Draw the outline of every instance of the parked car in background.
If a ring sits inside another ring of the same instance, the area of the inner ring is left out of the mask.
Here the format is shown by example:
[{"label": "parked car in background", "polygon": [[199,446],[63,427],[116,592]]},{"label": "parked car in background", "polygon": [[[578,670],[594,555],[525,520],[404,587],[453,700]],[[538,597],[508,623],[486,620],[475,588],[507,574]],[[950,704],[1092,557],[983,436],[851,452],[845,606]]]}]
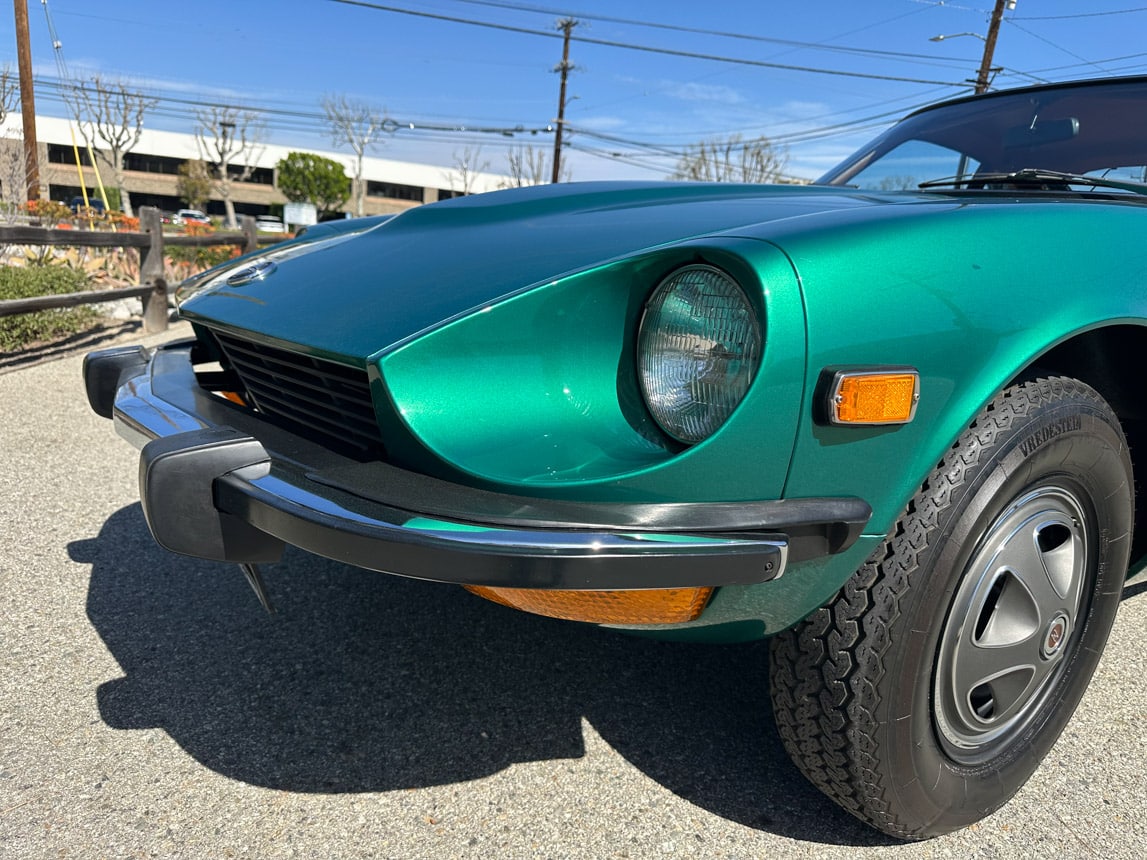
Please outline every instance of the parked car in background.
[{"label": "parked car in background", "polygon": [[261,215],[256,217],[256,226],[258,231],[272,233],[282,233],[286,232],[286,228],[282,220],[274,216],[266,215]]},{"label": "parked car in background", "polygon": [[177,297],[195,337],[151,351],[131,347],[92,353],[84,366],[90,404],[141,450],[142,507],[155,540],[173,552],[240,565],[262,602],[268,602],[258,565],[278,560],[285,544],[385,573],[455,584],[503,606],[671,639],[732,643],[770,637],[770,686],[775,722],[788,753],[813,783],[852,814],[896,838],[922,839],[972,824],[1000,807],[1025,783],[1069,721],[1101,656],[1130,564],[1147,546],[1133,492],[1147,474],[1147,415],[1140,392],[1147,338],[1147,77],[1040,86],[954,100],[913,113],[811,186],[649,183],[558,184],[449,199],[382,221],[327,223],[299,238],[188,280]]},{"label": "parked car in background", "polygon": [[204,212],[194,209],[180,209],[174,214],[173,223],[178,224],[210,224],[211,220]]}]

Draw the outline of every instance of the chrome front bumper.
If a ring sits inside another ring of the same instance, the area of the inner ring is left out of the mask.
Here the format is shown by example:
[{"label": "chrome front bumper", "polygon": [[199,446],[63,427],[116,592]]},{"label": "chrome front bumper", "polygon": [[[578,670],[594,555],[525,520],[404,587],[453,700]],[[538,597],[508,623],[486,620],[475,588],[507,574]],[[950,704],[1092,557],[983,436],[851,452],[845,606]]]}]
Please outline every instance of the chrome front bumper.
[{"label": "chrome front bumper", "polygon": [[869,506],[859,499],[811,499],[737,503],[580,503],[509,495],[464,487],[380,463],[352,464],[198,388],[190,361],[190,345],[183,342],[149,353],[134,347],[91,353],[84,362],[85,383],[93,410],[113,419],[117,432],[141,450],[140,487],[145,517],[156,540],[167,549],[195,557],[250,564],[277,560],[285,544],[368,569],[428,580],[495,587],[597,590],[693,587],[760,583],[780,577],[790,562],[842,551],[853,543],[870,516]]}]

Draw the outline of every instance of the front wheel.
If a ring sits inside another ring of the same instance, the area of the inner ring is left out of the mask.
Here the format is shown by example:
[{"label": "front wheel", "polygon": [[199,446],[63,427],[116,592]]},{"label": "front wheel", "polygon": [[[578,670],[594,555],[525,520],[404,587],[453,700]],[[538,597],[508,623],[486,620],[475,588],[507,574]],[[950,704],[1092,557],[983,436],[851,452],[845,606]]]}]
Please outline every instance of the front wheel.
[{"label": "front wheel", "polygon": [[789,755],[814,784],[850,812],[884,832],[906,839],[930,838],[971,824],[1000,807],[1025,783],[1062,731],[1092,677],[1116,611],[1127,567],[1133,514],[1131,466],[1119,421],[1097,392],[1076,380],[1051,377],[1010,387],[990,402],[927,479],[881,547],[829,604],[771,642],[771,690],[777,725]]}]

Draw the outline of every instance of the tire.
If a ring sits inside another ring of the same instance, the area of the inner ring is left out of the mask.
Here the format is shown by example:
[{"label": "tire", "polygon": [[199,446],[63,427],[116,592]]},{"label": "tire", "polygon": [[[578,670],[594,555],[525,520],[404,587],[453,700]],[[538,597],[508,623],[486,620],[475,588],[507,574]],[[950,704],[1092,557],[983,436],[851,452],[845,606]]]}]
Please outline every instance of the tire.
[{"label": "tire", "polygon": [[989,403],[927,479],[884,542],[830,603],[771,641],[770,684],[776,724],[787,751],[809,780],[846,810],[885,833],[904,839],[927,839],[971,824],[999,808],[1025,783],[1063,730],[1094,673],[1117,609],[1127,568],[1133,515],[1132,470],[1123,433],[1112,410],[1094,390],[1074,379],[1046,378],[1012,386]]}]

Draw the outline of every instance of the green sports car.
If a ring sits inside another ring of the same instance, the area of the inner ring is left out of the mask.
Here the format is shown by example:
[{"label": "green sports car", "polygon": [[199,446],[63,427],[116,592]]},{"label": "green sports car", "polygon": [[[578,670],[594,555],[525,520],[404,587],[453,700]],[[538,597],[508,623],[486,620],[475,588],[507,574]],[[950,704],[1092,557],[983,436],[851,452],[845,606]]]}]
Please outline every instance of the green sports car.
[{"label": "green sports car", "polygon": [[285,544],[384,573],[454,583],[508,607],[671,639],[737,642],[771,637],[771,688],[777,726],[790,755],[811,781],[855,816],[898,838],[921,839],[971,824],[1001,806],[1029,777],[1067,723],[1100,658],[1132,558],[1139,557],[1133,496],[1147,429],[1139,359],[1147,343],[1147,77],[1033,87],[950,101],[912,114],[810,187],[642,183],[565,184],[452,199],[386,220],[321,225],[297,240],[242,258],[184,283],[177,299],[196,336],[155,350],[113,349],[88,355],[84,377],[91,405],[139,448],[142,509],[156,541],[173,552],[240,565],[266,605],[259,565],[277,560]]}]

